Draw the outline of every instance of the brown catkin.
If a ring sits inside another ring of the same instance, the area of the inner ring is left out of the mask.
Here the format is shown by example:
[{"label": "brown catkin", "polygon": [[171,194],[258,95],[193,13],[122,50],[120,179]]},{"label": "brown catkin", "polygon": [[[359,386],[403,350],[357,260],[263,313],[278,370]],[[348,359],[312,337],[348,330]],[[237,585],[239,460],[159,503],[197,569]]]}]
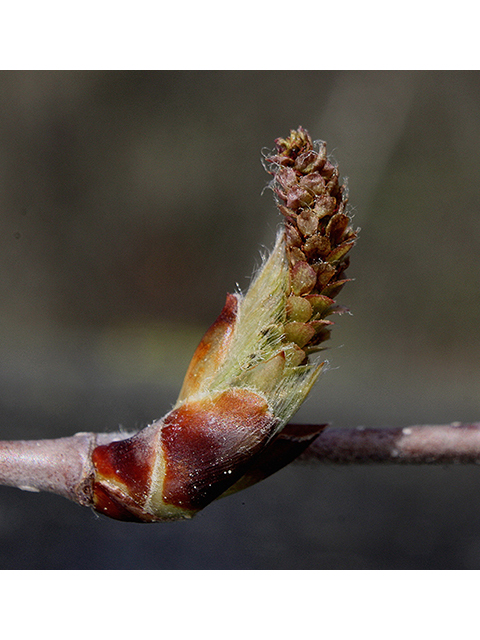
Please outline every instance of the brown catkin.
[{"label": "brown catkin", "polygon": [[277,205],[285,220],[285,246],[289,265],[290,285],[284,334],[287,341],[295,343],[304,353],[306,358],[308,354],[319,350],[322,343],[330,337],[330,327],[333,323],[325,318],[332,313],[344,310],[337,306],[334,299],[347,281],[345,272],[349,264],[348,253],[355,243],[358,231],[351,228],[347,205],[348,199],[346,187],[340,184],[338,168],[328,160],[326,146],[323,142],[314,145],[307,131],[300,127],[291,131],[289,137],[276,139],[276,150],[265,158],[267,171],[274,176],[272,187],[277,198]]}]

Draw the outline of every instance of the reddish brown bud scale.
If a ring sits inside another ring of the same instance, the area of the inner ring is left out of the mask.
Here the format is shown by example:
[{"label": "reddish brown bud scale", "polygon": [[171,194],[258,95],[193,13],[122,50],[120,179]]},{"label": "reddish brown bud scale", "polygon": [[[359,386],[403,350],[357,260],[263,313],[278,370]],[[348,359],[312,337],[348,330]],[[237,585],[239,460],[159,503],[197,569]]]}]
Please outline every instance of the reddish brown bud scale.
[{"label": "reddish brown bud scale", "polygon": [[270,442],[254,460],[253,464],[248,469],[244,476],[226,492],[226,495],[242,490],[268,477],[282,468],[294,460],[301,455],[328,425],[299,425],[289,424]]},{"label": "reddish brown bud scale", "polygon": [[108,488],[99,483],[95,483],[94,488],[94,501],[92,506],[100,513],[113,519],[130,522],[144,523],[157,521],[157,519],[150,516],[126,494],[113,488]]},{"label": "reddish brown bud scale", "polygon": [[129,438],[96,447],[92,454],[92,460],[95,470],[95,479],[93,487],[93,499],[95,510],[117,519],[135,521],[145,521],[143,508],[149,495],[149,490],[157,452],[158,428],[153,425]]},{"label": "reddish brown bud scale", "polygon": [[169,414],[164,421],[162,436],[166,469],[163,495],[165,502],[178,506],[199,510],[220,495],[241,476],[252,459],[265,445],[273,433],[278,421],[269,411],[267,403],[258,395],[245,389],[232,389],[224,392],[215,398],[189,402]]},{"label": "reddish brown bud scale", "polygon": [[204,335],[196,350],[188,368],[178,400],[179,401],[201,391],[201,384],[219,368],[227,353],[233,334],[238,308],[238,298],[232,294],[227,294],[226,302],[221,313]]}]

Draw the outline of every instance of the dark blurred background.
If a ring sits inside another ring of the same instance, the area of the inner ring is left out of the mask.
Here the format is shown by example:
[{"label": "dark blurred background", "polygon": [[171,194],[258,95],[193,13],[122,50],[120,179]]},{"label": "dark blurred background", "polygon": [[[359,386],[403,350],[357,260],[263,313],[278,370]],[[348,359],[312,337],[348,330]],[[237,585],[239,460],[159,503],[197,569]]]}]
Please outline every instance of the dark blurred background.
[{"label": "dark blurred background", "polygon": [[[4,72],[0,74],[0,438],[5,439],[60,437],[83,431],[135,430],[162,416],[174,403],[190,357],[200,337],[222,308],[226,292],[247,287],[263,247],[271,247],[280,221],[260,160],[262,151],[301,123],[315,139],[324,139],[348,182],[356,223],[362,230],[348,274],[356,279],[339,296],[354,314],[338,319],[327,354],[331,366],[295,419],[339,426],[398,426],[480,420],[480,74],[475,72]],[[111,521],[56,496],[0,487],[0,569],[454,569],[480,568],[480,469],[476,467],[311,467],[295,464],[245,492],[213,504],[191,522],[139,525]]]}]

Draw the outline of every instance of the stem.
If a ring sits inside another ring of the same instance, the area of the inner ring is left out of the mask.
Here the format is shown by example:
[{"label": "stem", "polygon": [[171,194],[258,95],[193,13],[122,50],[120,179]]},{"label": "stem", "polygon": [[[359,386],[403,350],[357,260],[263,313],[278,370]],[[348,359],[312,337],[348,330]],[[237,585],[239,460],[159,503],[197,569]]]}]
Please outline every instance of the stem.
[{"label": "stem", "polygon": [[[329,462],[338,464],[381,463],[412,464],[480,463],[480,422],[463,424],[410,426],[405,428],[393,428],[375,429],[359,427],[355,429],[326,428],[296,460],[306,462]],[[84,433],[65,438],[30,441],[0,441],[0,484],[32,491],[47,491],[61,495],[85,506],[92,506],[92,488],[93,470],[91,453],[96,446],[127,438],[129,434],[115,433],[105,434]]]},{"label": "stem", "polygon": [[85,506],[91,506],[93,469],[90,452],[99,444],[105,444],[120,438],[124,438],[126,434],[105,434],[81,433],[70,437],[27,441],[0,441],[0,484],[15,487],[29,491],[47,491],[61,495]]},{"label": "stem", "polygon": [[480,463],[480,423],[460,423],[456,422],[449,425],[419,425],[402,428],[392,428],[376,429],[359,427],[352,429],[326,428],[298,459],[302,461],[321,462],[331,462],[339,464],[360,463],[432,464],[459,463]]}]

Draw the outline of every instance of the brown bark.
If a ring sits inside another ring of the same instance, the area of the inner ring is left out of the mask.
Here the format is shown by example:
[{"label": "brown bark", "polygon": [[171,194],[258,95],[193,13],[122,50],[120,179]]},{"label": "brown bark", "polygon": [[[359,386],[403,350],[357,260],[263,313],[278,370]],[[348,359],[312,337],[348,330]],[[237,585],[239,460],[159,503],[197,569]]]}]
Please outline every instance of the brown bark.
[{"label": "brown bark", "polygon": [[480,422],[475,423],[453,423],[449,425],[417,425],[404,428],[393,428],[377,429],[358,427],[354,429],[327,428],[321,433],[304,453],[300,456],[299,460],[314,462],[330,462],[339,464],[358,463],[433,464],[458,463],[480,463]]},{"label": "brown bark", "polygon": [[[352,429],[326,428],[296,460],[313,463],[326,462],[340,464],[392,463],[397,464],[419,464],[480,463],[480,422],[474,423],[453,423],[449,425],[418,425],[402,428],[373,429],[360,427]],[[84,433],[60,439],[29,441],[0,441],[0,484],[17,487],[24,490],[54,492],[85,506],[92,506],[93,467],[91,454],[96,446],[127,438],[128,434],[115,433],[107,434]],[[295,431],[295,425],[288,425]]]},{"label": "brown bark", "polygon": [[82,433],[70,437],[27,441],[0,441],[0,484],[31,491],[46,491],[61,495],[85,506],[91,506],[93,471],[91,453],[98,444],[104,444],[127,436],[118,433],[106,434]]}]

